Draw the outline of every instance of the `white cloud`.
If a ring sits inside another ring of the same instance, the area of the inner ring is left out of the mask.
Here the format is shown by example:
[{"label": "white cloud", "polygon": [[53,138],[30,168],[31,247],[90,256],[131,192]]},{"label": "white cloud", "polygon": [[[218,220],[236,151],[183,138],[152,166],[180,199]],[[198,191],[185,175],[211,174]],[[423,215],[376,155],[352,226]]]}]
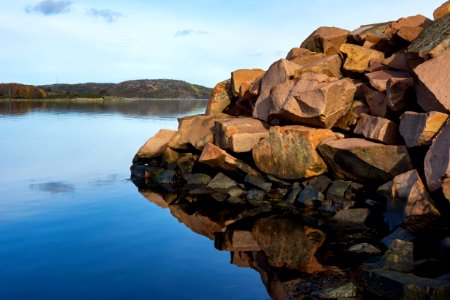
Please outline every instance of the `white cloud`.
[{"label": "white cloud", "polygon": [[44,0],[35,5],[29,5],[24,9],[28,13],[40,13],[46,15],[54,15],[58,14],[67,13],[70,11],[70,7],[72,3],[71,1],[64,1],[48,0]]}]

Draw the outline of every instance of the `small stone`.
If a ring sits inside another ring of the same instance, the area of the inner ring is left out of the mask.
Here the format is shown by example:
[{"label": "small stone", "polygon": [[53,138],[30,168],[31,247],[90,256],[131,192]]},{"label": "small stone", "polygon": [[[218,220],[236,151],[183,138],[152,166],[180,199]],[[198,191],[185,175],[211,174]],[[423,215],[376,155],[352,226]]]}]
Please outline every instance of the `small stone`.
[{"label": "small stone", "polygon": [[302,43],[300,47],[308,49],[314,52],[320,52],[324,53],[328,55],[339,53],[339,49],[342,44],[346,43],[347,37],[350,32],[346,30],[334,27],[321,27],[316,30]]},{"label": "small stone", "polygon": [[343,44],[340,48],[340,52],[346,54],[346,57],[343,68],[348,71],[359,73],[363,73],[369,66],[370,59],[375,59],[384,60],[384,54],[378,51],[355,45],[349,44]]},{"label": "small stone", "polygon": [[238,197],[239,198],[246,194],[246,191],[242,189],[239,187],[231,187],[227,192],[227,194],[231,197],[229,198],[234,198]]},{"label": "small stone", "polygon": [[378,255],[382,254],[381,250],[380,250],[374,246],[368,243],[361,243],[351,246],[348,250],[348,251],[356,254],[365,255]]},{"label": "small stone", "polygon": [[369,106],[362,100],[354,99],[351,107],[347,114],[340,118],[336,124],[333,126],[344,130],[348,131],[352,128],[350,127],[356,125],[362,113],[369,113]]},{"label": "small stone", "polygon": [[320,206],[320,201],[324,199],[324,197],[323,193],[317,190],[310,186],[306,186],[299,194],[297,200],[297,202],[309,208],[311,208]]},{"label": "small stone", "polygon": [[186,181],[186,187],[191,188],[201,186],[206,186],[211,181],[211,177],[209,175],[201,173],[195,173],[193,174],[188,174],[184,176],[184,178]]},{"label": "small stone", "polygon": [[382,268],[388,270],[406,273],[411,272],[414,268],[414,260],[413,256],[414,244],[411,242],[395,239],[391,244],[379,263],[377,265]]},{"label": "small stone", "polygon": [[366,208],[350,208],[352,209],[339,210],[333,218],[335,220],[339,223],[351,226],[364,227],[364,224],[367,219],[369,215],[369,210]]},{"label": "small stone", "polygon": [[400,133],[404,140],[407,147],[415,147],[420,146],[427,145],[431,144],[433,140],[445,124],[449,116],[445,114],[437,112],[419,113],[411,111],[406,111],[400,118]]},{"label": "small stone", "polygon": [[152,158],[161,155],[166,149],[169,142],[175,134],[176,132],[172,130],[162,129],[154,136],[148,140],[146,142],[138,151],[136,155],[138,159],[147,158]]},{"label": "small stone", "polygon": [[381,142],[390,145],[397,145],[401,143],[400,141],[399,128],[397,124],[387,119],[380,117],[375,117],[369,115],[362,113],[354,130],[354,134],[362,134],[365,138]]},{"label": "small stone", "polygon": [[231,80],[228,79],[219,83],[215,86],[211,92],[211,96],[208,102],[205,114],[208,115],[214,115],[223,112],[232,102],[233,97],[231,87]]},{"label": "small stone", "polygon": [[270,191],[272,187],[272,183],[265,180],[263,176],[262,175],[258,173],[252,172],[253,173],[248,173],[244,179],[244,183],[248,183],[265,191],[268,192]]},{"label": "small stone", "polygon": [[347,191],[350,187],[350,182],[341,180],[335,180],[331,185],[328,190],[326,197],[328,200],[332,200],[336,203],[343,202],[346,197],[345,196]]}]

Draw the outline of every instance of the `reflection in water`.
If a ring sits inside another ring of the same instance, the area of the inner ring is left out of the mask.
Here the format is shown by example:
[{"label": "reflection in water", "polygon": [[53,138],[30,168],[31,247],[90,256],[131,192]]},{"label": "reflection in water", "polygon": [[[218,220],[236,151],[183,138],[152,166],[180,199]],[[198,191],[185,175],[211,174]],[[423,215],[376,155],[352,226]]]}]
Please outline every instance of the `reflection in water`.
[{"label": "reflection in water", "polygon": [[183,113],[195,111],[200,109],[204,109],[205,105],[205,100],[137,100],[133,99],[109,100],[96,99],[78,100],[69,100],[0,100],[0,115],[14,115],[46,111],[61,113],[94,113],[98,114],[107,113],[117,113],[129,116],[144,116],[148,115],[162,117],[176,116]]},{"label": "reflection in water", "polygon": [[43,192],[47,192],[52,194],[65,193],[71,193],[75,191],[74,185],[63,182],[48,182],[44,183],[36,184],[31,184],[29,187],[34,190],[38,190]]}]

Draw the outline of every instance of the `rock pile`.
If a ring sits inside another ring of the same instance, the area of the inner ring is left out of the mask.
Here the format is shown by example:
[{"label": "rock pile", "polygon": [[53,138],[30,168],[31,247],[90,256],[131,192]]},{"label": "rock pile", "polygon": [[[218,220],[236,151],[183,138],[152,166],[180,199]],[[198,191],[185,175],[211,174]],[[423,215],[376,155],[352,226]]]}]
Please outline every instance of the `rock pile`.
[{"label": "rock pile", "polygon": [[[223,249],[238,251],[263,251],[270,266],[310,273],[326,272],[328,264],[336,264],[348,271],[348,265],[334,261],[326,250],[335,249],[343,256],[380,257],[377,262],[365,265],[360,281],[354,281],[363,292],[390,298],[408,298],[413,292],[432,299],[450,298],[449,247],[450,179],[450,1],[434,11],[435,21],[420,15],[403,18],[396,21],[362,26],[353,31],[332,27],[322,27],[313,32],[300,46],[289,51],[286,57],[275,62],[265,71],[258,69],[237,70],[231,73],[231,78],[217,84],[212,91],[205,114],[180,118],[178,132],[162,130],[144,144],[133,159],[132,176],[140,188],[158,190],[167,195],[171,205],[203,203],[214,206],[231,205],[249,209],[262,208],[263,219],[250,214],[241,229],[223,224],[208,234]],[[395,292],[385,293],[384,285],[395,286]],[[322,294],[317,290],[311,292],[318,297]],[[383,245],[386,238],[394,242]]]}]

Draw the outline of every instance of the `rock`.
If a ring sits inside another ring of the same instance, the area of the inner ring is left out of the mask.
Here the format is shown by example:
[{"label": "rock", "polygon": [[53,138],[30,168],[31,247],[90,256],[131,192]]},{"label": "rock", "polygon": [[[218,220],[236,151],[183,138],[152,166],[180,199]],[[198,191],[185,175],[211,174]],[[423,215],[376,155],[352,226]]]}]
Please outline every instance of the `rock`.
[{"label": "rock", "polygon": [[176,163],[177,161],[180,157],[180,153],[176,151],[169,147],[166,147],[166,148],[162,154],[162,161],[163,165],[167,168],[171,168],[172,169],[176,167]]},{"label": "rock", "polygon": [[272,183],[265,180],[263,176],[261,174],[254,172],[250,173],[249,173],[245,176],[244,181],[246,183],[248,183],[265,191],[268,192],[270,191],[272,187]]},{"label": "rock", "polygon": [[204,148],[200,157],[199,162],[206,164],[214,168],[220,169],[226,172],[231,176],[233,175],[238,178],[242,179],[249,173],[257,172],[254,169],[244,162],[232,156],[225,151],[214,145],[215,144],[208,143]]},{"label": "rock", "polygon": [[336,138],[336,134],[327,129],[317,129],[301,126],[284,126],[286,127],[272,126],[269,131],[269,137],[262,140],[253,148],[252,154],[256,165],[262,172],[284,179],[296,179],[307,178],[319,175],[327,171],[325,163],[316,151],[317,145],[325,139]]},{"label": "rock", "polygon": [[354,130],[354,134],[362,134],[365,138],[381,142],[390,145],[396,145],[401,144],[401,140],[399,134],[399,128],[397,124],[387,119],[380,117],[375,117],[362,113]]},{"label": "rock", "polygon": [[[303,64],[301,69],[297,70],[295,77],[299,77],[302,74],[307,73],[324,74],[328,76],[338,78],[342,78],[341,68],[342,64],[342,58],[337,54],[330,55],[319,59],[316,59],[310,62]],[[294,58],[293,62],[297,62]]]},{"label": "rock", "polygon": [[137,159],[147,158],[151,158],[156,157],[162,154],[166,149],[169,142],[175,134],[176,132],[172,130],[162,129],[154,136],[148,140],[146,142],[138,151],[136,155]]},{"label": "rock", "polygon": [[250,253],[243,251],[235,251],[231,252],[231,264],[238,266],[238,267],[247,268],[251,267],[251,263],[253,259],[251,253]]},{"label": "rock", "polygon": [[192,153],[187,153],[179,156],[181,157],[176,162],[179,169],[180,174],[183,176],[184,176],[191,173],[196,162],[198,157],[193,155]]},{"label": "rock", "polygon": [[345,70],[358,73],[363,73],[369,66],[369,61],[373,59],[384,60],[384,55],[382,52],[355,45],[349,44],[343,44],[340,48],[340,52],[346,54],[346,58],[343,67]]},{"label": "rock", "polygon": [[177,181],[176,172],[173,170],[166,170],[161,173],[153,178],[153,181],[165,189],[170,192],[172,192]]},{"label": "rock", "polygon": [[291,61],[296,58],[304,56],[305,53],[306,55],[315,53],[307,49],[298,47],[294,47],[296,48],[292,48],[288,53],[286,57],[286,59]]},{"label": "rock", "polygon": [[417,39],[414,40],[408,48],[408,51],[417,54],[421,57],[427,59],[433,57],[437,57],[445,51],[450,48],[450,14],[447,14],[434,22],[434,23],[424,29]]},{"label": "rock", "polygon": [[289,61],[285,59],[282,59],[272,64],[262,78],[261,85],[261,90],[258,98],[255,104],[253,113],[253,117],[265,121],[267,121],[270,108],[271,104],[270,92],[273,87],[286,81],[286,80],[293,79],[295,74],[295,71],[301,68],[301,66],[295,63]]},{"label": "rock", "polygon": [[284,267],[308,273],[316,273],[325,270],[317,260],[315,256],[316,251],[321,247],[325,239],[325,234],[320,230],[305,226],[287,218],[277,217],[270,217],[268,218],[262,218],[256,221],[253,227],[252,233],[253,237],[267,256],[270,266],[278,268]]},{"label": "rock", "polygon": [[406,111],[400,118],[400,128],[399,126],[400,133],[404,140],[407,147],[414,147],[426,145],[430,144],[437,134],[444,126],[449,116],[445,114],[438,112],[418,113],[411,111]]},{"label": "rock", "polygon": [[294,204],[299,194],[302,190],[302,189],[298,183],[299,182],[295,182],[293,185],[291,192],[288,195],[286,199],[286,203],[290,204]]},{"label": "rock", "polygon": [[395,22],[393,22],[387,26],[384,32],[388,37],[390,40],[395,36],[397,36],[408,42],[411,42],[416,39],[423,29],[433,23],[431,20],[421,15],[415,15],[417,16],[412,16],[405,18],[401,18]]},{"label": "rock", "polygon": [[391,68],[402,71],[406,72],[410,72],[412,70],[409,59],[406,52],[403,50],[396,52],[382,61],[382,64]]},{"label": "rock", "polygon": [[393,179],[390,191],[390,195],[387,200],[387,206],[385,216],[385,220],[391,231],[403,223],[408,222],[414,223],[416,220],[439,216],[439,214],[425,188],[416,170],[410,170],[408,172],[398,175]]},{"label": "rock", "polygon": [[208,185],[209,182],[210,184],[211,178],[209,175],[201,173],[186,174],[188,175],[184,176],[184,178],[186,181],[185,188],[189,188],[189,189],[201,187]]},{"label": "rock", "polygon": [[442,187],[443,193],[445,198],[450,202],[450,178],[445,178],[442,183]]},{"label": "rock", "polygon": [[407,73],[399,71],[386,70],[374,71],[376,72],[366,73],[365,75],[369,80],[372,87],[381,92],[385,92],[387,89],[388,82],[390,79],[392,83],[398,84],[398,82],[403,82],[403,85],[407,87],[409,86],[413,86],[413,80],[411,76]]},{"label": "rock", "polygon": [[[450,94],[447,89],[450,85],[450,77],[443,74],[450,74],[450,48],[437,57],[429,60],[415,68],[414,71],[418,79],[415,86],[418,103],[425,112],[433,111],[437,111],[445,113],[450,113]],[[450,16],[448,16],[449,22],[450,23]],[[450,36],[449,38],[449,44],[450,42]],[[449,26],[449,32],[450,30],[450,25]]]},{"label": "rock", "polygon": [[[292,84],[285,87],[286,92],[281,93],[282,96],[287,95],[286,99],[276,100],[277,105],[271,109],[269,119],[276,118],[291,124],[302,124],[315,126],[325,128],[330,128],[343,116],[348,112],[351,106],[356,89],[351,80],[347,79],[336,80],[324,75],[303,74],[291,89]],[[291,88],[289,93],[286,91]]]},{"label": "rock", "polygon": [[324,197],[323,193],[317,190],[310,186],[306,186],[299,194],[297,200],[297,202],[309,208],[319,207],[320,205],[320,200],[321,202],[324,198]]},{"label": "rock", "polygon": [[406,230],[401,227],[397,227],[392,233],[382,239],[381,241],[386,247],[390,247],[394,240],[400,240],[407,241],[411,242],[414,241],[415,237],[412,233]]},{"label": "rock", "polygon": [[240,94],[240,89],[243,83],[247,82],[250,84],[265,73],[265,71],[260,69],[240,69],[231,73],[231,90],[233,94],[234,97],[238,97]]},{"label": "rock", "polygon": [[362,85],[361,88],[362,91],[367,104],[369,106],[370,114],[374,116],[385,117],[387,116],[389,112],[387,102],[387,98],[385,94],[377,91],[371,88],[366,85]]},{"label": "rock", "polygon": [[339,53],[339,49],[342,44],[346,43],[347,37],[350,32],[346,30],[334,27],[321,27],[316,30],[302,43],[300,47],[308,49],[314,52],[320,52],[324,53],[328,55]]},{"label": "rock", "polygon": [[350,33],[349,39],[353,41],[356,44],[368,48],[384,52],[388,51],[390,47],[389,39],[387,37],[384,33],[385,29],[391,22],[384,23],[365,25],[362,26]]},{"label": "rock", "polygon": [[449,153],[450,145],[450,123],[448,120],[444,127],[438,134],[434,140],[432,144],[425,157],[424,165],[426,181],[429,190],[433,192],[439,189],[442,184],[442,180],[446,178],[450,178],[450,151]]},{"label": "rock", "polygon": [[413,89],[414,83],[412,77],[394,77],[387,80],[386,93],[387,105],[392,111],[397,112],[403,109],[407,104],[407,98],[412,97],[411,92]]},{"label": "rock", "polygon": [[352,128],[350,127],[356,125],[362,113],[369,113],[369,108],[367,104],[363,101],[362,100],[354,99],[351,107],[347,114],[340,118],[336,124],[335,123],[334,127],[344,130],[348,131]]},{"label": "rock", "polygon": [[212,189],[213,191],[221,193],[227,193],[229,189],[236,187],[237,185],[236,181],[233,180],[227,176],[220,172],[208,183],[208,187]]},{"label": "rock", "polygon": [[[442,261],[448,264],[450,261],[450,237],[445,237],[445,238],[441,240],[440,245],[440,255],[439,255]],[[449,278],[450,280],[450,277],[448,277]]]},{"label": "rock", "polygon": [[208,115],[214,115],[223,112],[232,102],[233,95],[231,87],[231,80],[228,79],[219,83],[215,86],[211,92],[210,98],[208,102],[205,114]]},{"label": "rock", "polygon": [[214,125],[216,120],[231,118],[231,116],[224,114],[220,113],[215,115],[195,115],[179,119],[179,126],[178,131],[174,134],[172,138],[168,144],[168,146],[174,149],[187,149],[192,146],[200,150],[208,143],[213,143],[213,131]]},{"label": "rock", "polygon": [[449,14],[450,14],[450,1],[448,1],[444,3],[433,12],[434,21],[435,20],[437,20]]},{"label": "rock", "polygon": [[337,299],[352,298],[356,297],[357,289],[357,287],[351,282],[341,286],[329,288],[329,289],[324,290],[311,293],[311,295],[320,299]]},{"label": "rock", "polygon": [[377,266],[383,269],[388,270],[406,273],[411,272],[414,268],[414,263],[413,252],[414,246],[412,242],[395,239],[390,245],[388,249],[380,261]]},{"label": "rock", "polygon": [[282,110],[283,106],[288,98],[288,97],[296,84],[298,80],[289,80],[277,85],[271,89],[270,95],[271,103],[268,116],[268,120],[272,125],[276,125],[280,122],[278,115],[281,110]]},{"label": "rock", "polygon": [[361,255],[379,255],[383,252],[374,246],[368,243],[361,243],[351,246],[348,250],[349,252]]},{"label": "rock", "polygon": [[266,193],[265,192],[265,191],[255,188],[252,188],[247,194],[246,198],[249,202],[254,203],[263,201]]},{"label": "rock", "polygon": [[326,196],[327,200],[333,201],[339,209],[342,209],[344,205],[344,201],[346,200],[346,193],[347,191],[350,187],[350,182],[346,181],[339,180],[335,180],[331,185],[328,190]]},{"label": "rock", "polygon": [[412,169],[412,164],[405,146],[397,146],[385,145],[368,141],[363,139],[349,138],[350,139],[332,140],[326,140],[319,145],[318,150],[331,169],[335,177],[343,180],[347,179],[359,182],[369,180],[380,180],[387,181],[400,174]]},{"label": "rock", "polygon": [[312,178],[308,180],[306,186],[309,186],[321,192],[321,193],[325,193],[330,185],[334,182],[333,181],[325,175],[321,175]]},{"label": "rock", "polygon": [[268,137],[269,132],[265,123],[259,120],[246,117],[241,118],[237,118],[221,120],[217,120],[214,129],[214,141],[216,145],[225,150],[228,149],[236,153],[243,152],[248,152],[263,138]]},{"label": "rock", "polygon": [[369,215],[369,210],[366,208],[354,208],[350,209],[347,209],[338,211],[333,218],[336,221],[341,224],[350,226],[355,227],[365,227],[364,223],[367,219]]},{"label": "rock", "polygon": [[254,239],[251,231],[238,229],[227,229],[221,238],[216,237],[215,244],[216,248],[220,250],[235,251],[260,251],[260,248],[258,244]]}]

